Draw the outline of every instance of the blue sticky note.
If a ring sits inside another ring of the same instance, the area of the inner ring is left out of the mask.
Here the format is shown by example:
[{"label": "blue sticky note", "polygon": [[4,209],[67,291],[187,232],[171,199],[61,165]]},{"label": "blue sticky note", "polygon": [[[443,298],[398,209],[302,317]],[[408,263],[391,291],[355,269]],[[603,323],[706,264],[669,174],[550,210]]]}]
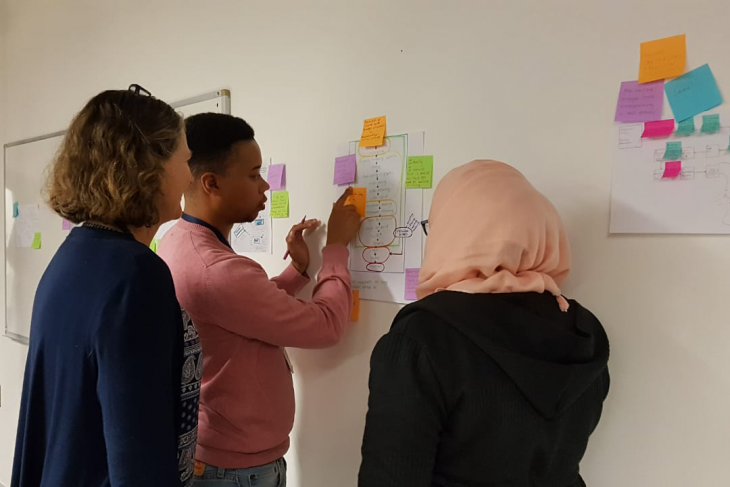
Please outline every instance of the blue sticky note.
[{"label": "blue sticky note", "polygon": [[705,65],[667,83],[665,89],[669,103],[673,111],[675,119],[680,122],[719,105],[723,102],[714,76],[708,64]]},{"label": "blue sticky note", "polygon": [[14,202],[13,205],[13,218],[17,218],[19,215],[19,204],[18,202]]}]

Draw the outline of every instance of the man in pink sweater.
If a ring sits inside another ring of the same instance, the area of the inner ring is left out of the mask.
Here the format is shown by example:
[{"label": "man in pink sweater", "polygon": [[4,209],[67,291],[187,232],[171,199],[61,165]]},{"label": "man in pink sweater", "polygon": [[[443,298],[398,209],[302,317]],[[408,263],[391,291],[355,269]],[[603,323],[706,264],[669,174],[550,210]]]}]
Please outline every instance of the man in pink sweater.
[{"label": "man in pink sweater", "polygon": [[[295,410],[291,368],[284,347],[319,348],[336,344],[341,337],[352,307],[347,245],[357,232],[359,217],[353,205],[344,205],[349,188],[335,204],[328,222],[327,246],[323,250],[322,266],[311,302],[301,301],[294,296],[308,283],[309,252],[301,232],[316,228],[320,222],[311,219],[293,227],[286,240],[293,263],[280,275],[270,280],[259,263],[235,253],[226,239],[235,223],[253,221],[264,207],[268,185],[260,176],[261,156],[252,128],[242,119],[220,114],[208,113],[190,117],[186,122],[188,144],[193,154],[189,163],[195,182],[185,194],[185,212],[182,218],[162,239],[158,252],[170,267],[178,299],[197,326],[203,347],[204,363],[201,392],[195,487],[236,485],[255,485],[276,487],[286,485],[286,465],[282,457],[288,451]],[[190,374],[201,373],[191,368]]]}]

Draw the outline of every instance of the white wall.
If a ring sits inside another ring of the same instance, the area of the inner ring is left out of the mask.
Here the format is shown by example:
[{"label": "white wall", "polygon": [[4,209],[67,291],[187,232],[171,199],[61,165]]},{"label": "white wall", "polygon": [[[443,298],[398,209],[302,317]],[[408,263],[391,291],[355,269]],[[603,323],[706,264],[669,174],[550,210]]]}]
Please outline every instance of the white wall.
[{"label": "white wall", "polygon": [[[730,328],[725,304],[730,286],[730,237],[673,236],[611,237],[607,235],[611,172],[612,119],[619,82],[636,78],[639,41],[687,32],[690,69],[709,61],[726,95],[730,97],[730,65],[727,61],[729,3],[723,0],[665,1],[374,0],[246,1],[128,1],[124,2],[7,0],[5,57],[0,78],[0,140],[9,141],[60,129],[90,96],[103,89],[139,83],[169,102],[225,86],[233,90],[233,112],[253,123],[265,153],[287,164],[292,219],[275,223],[275,254],[262,260],[270,272],[281,270],[285,229],[304,214],[326,218],[330,193],[332,158],[336,144],[356,137],[364,117],[387,114],[390,133],[425,129],[428,151],[436,156],[436,180],[451,168],[474,158],[496,158],[516,165],[553,201],[564,216],[574,247],[574,270],[565,292],[586,304],[602,319],[612,340],[612,388],[603,419],[590,444],[582,469],[591,487],[657,486],[670,487],[727,485],[730,474],[730,360]],[[379,336],[387,330],[397,306],[368,302],[343,344],[326,352],[295,351],[299,417],[289,460],[293,487],[355,486],[366,401],[369,351]],[[0,482],[9,482],[25,347],[0,338],[0,379],[4,400],[0,413]]]}]

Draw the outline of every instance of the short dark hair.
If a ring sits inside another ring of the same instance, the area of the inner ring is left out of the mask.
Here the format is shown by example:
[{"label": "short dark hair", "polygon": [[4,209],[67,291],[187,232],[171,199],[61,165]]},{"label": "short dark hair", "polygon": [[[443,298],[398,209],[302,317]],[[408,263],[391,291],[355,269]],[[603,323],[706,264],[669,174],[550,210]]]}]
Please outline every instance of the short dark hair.
[{"label": "short dark hair", "polygon": [[150,226],[160,222],[155,198],[159,195],[165,164],[176,150],[183,127],[183,120],[169,105],[151,96],[146,96],[127,90],[109,90],[97,95],[74,117],[53,162],[48,169],[45,193],[50,207],[59,215],[75,223],[92,220],[125,228]]},{"label": "short dark hair", "polygon": [[240,118],[225,114],[217,113],[202,113],[190,117],[185,120],[186,132],[188,147],[193,152],[189,164],[190,170],[196,179],[206,172],[212,172],[216,174],[224,174],[234,143],[254,140],[254,130],[247,122]]}]

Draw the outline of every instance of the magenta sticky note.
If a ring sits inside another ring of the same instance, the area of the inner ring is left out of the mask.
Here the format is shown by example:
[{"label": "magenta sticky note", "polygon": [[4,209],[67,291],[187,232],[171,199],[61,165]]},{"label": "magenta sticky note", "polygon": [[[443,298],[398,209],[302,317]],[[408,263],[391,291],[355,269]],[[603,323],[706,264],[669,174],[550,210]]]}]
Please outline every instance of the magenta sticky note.
[{"label": "magenta sticky note", "polygon": [[674,131],[675,123],[674,119],[667,119],[669,120],[654,121],[645,123],[642,138],[648,138],[663,137],[671,135]]},{"label": "magenta sticky note", "polygon": [[62,230],[67,231],[71,230],[71,222],[68,220],[64,218],[63,220],[62,218]]},{"label": "magenta sticky note", "polygon": [[355,182],[357,161],[355,153],[347,156],[337,157],[335,160],[334,183],[336,185],[341,185],[350,184]]},{"label": "magenta sticky note", "polygon": [[615,122],[629,122],[627,123],[653,121],[661,119],[662,115],[664,96],[664,80],[640,84],[636,81],[629,81],[621,83],[615,117]]},{"label": "magenta sticky note", "polygon": [[405,300],[416,300],[416,288],[418,283],[420,268],[406,268],[405,271],[406,274],[405,279]]},{"label": "magenta sticky note", "polygon": [[283,189],[286,187],[286,172],[285,174],[286,164],[277,164],[269,166],[268,173],[268,184],[270,185],[271,189],[275,191]]},{"label": "magenta sticky note", "polygon": [[674,161],[670,162],[665,162],[665,170],[662,177],[665,179],[672,179],[676,178],[680,175],[682,167],[681,161]]}]

